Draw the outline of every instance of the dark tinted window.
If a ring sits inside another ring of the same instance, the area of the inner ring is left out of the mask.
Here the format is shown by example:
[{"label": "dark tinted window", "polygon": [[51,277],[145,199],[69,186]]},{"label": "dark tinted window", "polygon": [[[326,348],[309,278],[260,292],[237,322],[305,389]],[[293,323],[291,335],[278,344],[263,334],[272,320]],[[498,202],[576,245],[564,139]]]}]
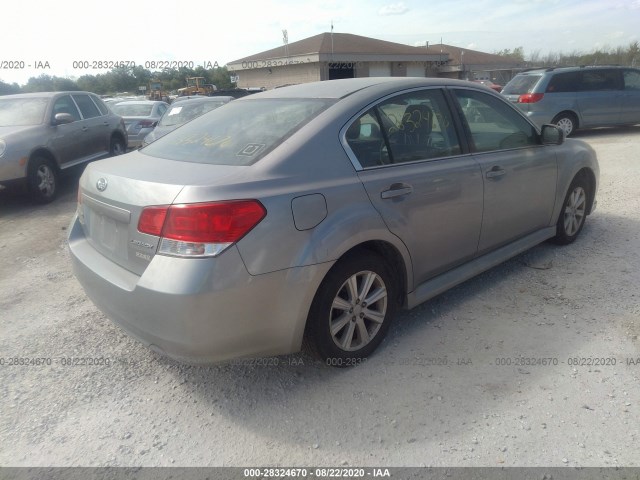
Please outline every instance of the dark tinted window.
[{"label": "dark tinted window", "polygon": [[619,84],[620,70],[585,70],[581,72],[582,74],[582,91],[598,91],[615,90],[620,88]]},{"label": "dark tinted window", "polygon": [[156,157],[182,161],[220,165],[251,165],[267,154],[331,104],[332,100],[320,99],[299,99],[260,99],[234,102],[199,117],[145,147],[141,152]]},{"label": "dark tinted window", "polygon": [[81,119],[80,115],[76,106],[69,95],[65,95],[65,96],[58,98],[55,102],[53,107],[52,116],[54,116],[59,113],[68,113],[77,121]]},{"label": "dark tinted window", "polygon": [[519,74],[510,81],[505,87],[502,91],[503,94],[520,95],[528,93],[532,93],[533,89],[538,82],[542,76],[541,74]]},{"label": "dark tinted window", "polygon": [[105,115],[108,113],[108,109],[104,102],[98,98],[92,97],[92,99],[100,111],[101,115]]},{"label": "dark tinted window", "polygon": [[77,104],[82,114],[83,118],[87,119],[95,117],[100,116],[100,112],[96,106],[88,95],[71,95]]},{"label": "dark tinted window", "polygon": [[580,72],[565,72],[553,74],[545,91],[551,93],[572,92],[576,92],[580,90]]},{"label": "dark tinted window", "polygon": [[485,93],[467,90],[455,90],[456,96],[468,125],[476,151],[482,152],[520,148],[539,144],[539,138],[536,129],[516,111],[503,101]]}]

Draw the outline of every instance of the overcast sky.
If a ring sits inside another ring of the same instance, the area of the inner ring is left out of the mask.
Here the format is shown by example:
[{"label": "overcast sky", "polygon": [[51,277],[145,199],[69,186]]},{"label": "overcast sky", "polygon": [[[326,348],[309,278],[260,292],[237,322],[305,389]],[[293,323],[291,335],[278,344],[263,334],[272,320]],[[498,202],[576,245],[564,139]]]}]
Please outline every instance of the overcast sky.
[{"label": "overcast sky", "polygon": [[[525,56],[537,51],[541,53],[581,51],[588,52],[600,47],[627,46],[631,41],[640,40],[640,0],[407,0],[403,1],[347,0],[295,0],[267,1],[263,0],[174,2],[170,9],[165,1],[129,0],[110,0],[102,2],[89,2],[85,0],[18,0],[3,3],[0,33],[0,81],[24,83],[29,77],[43,74],[76,77],[86,73],[97,74],[102,70],[80,70],[74,67],[73,61],[132,61],[139,65],[158,60],[190,61],[196,65],[221,64],[282,45],[284,28],[288,31],[289,43],[330,30],[333,21],[334,32],[351,33],[411,45],[444,43],[491,53],[506,48],[524,47]],[[21,64],[25,64],[25,69],[2,68]],[[50,68],[35,69],[35,65],[46,66],[47,61]]]}]

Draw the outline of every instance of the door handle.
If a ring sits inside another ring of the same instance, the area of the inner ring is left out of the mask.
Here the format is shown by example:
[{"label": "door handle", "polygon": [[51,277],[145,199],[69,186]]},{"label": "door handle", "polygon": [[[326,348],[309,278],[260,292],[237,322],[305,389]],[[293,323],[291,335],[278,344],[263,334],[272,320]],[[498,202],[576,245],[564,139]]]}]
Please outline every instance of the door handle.
[{"label": "door handle", "polygon": [[410,185],[405,184],[401,183],[393,184],[388,188],[390,189],[381,192],[381,199],[388,199],[406,195],[412,193],[413,189]]},{"label": "door handle", "polygon": [[499,167],[495,166],[490,170],[486,173],[486,177],[489,178],[494,178],[502,176],[506,174],[506,170],[503,169]]},{"label": "door handle", "polygon": [[84,126],[83,128],[82,126],[82,131],[86,132],[87,130],[88,132],[88,127]]}]

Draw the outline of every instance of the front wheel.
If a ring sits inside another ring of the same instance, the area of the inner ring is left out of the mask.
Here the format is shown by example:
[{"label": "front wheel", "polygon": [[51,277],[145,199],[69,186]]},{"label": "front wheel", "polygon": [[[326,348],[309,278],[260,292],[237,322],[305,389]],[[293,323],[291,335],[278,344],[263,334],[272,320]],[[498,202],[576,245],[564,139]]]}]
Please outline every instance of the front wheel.
[{"label": "front wheel", "polygon": [[395,312],[397,301],[395,282],[383,258],[372,252],[365,252],[342,260],[330,271],[317,292],[310,310],[307,329],[307,343],[328,365],[343,367],[355,365],[374,351],[385,336]]},{"label": "front wheel", "polygon": [[57,173],[51,161],[43,156],[36,156],[31,161],[29,165],[27,178],[29,191],[33,200],[38,203],[48,203],[54,200],[57,194]]},{"label": "front wheel", "polygon": [[556,227],[556,235],[553,240],[558,244],[565,245],[571,243],[578,237],[584,225],[587,212],[589,189],[587,183],[583,177],[576,177],[572,182],[567,192],[559,218]]}]

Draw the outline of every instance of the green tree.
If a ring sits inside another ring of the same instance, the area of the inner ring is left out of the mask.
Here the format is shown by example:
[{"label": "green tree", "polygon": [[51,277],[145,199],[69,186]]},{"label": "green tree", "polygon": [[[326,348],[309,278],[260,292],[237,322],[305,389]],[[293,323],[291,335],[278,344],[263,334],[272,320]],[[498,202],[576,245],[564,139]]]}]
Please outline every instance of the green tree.
[{"label": "green tree", "polygon": [[0,81],[0,95],[3,95],[20,93],[20,88],[18,84],[14,82],[13,84],[6,83],[1,80]]}]

